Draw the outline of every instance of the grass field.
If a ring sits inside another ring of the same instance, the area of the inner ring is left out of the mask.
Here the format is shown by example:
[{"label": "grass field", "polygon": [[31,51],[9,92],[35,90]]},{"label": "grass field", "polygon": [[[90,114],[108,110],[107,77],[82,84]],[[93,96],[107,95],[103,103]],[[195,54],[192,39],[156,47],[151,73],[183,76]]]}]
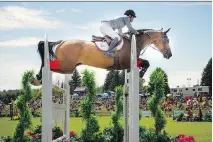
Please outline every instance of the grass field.
[{"label": "grass field", "polygon": [[[196,141],[197,142],[211,142],[212,140],[212,123],[210,122],[174,122],[171,118],[167,118],[167,124],[165,129],[170,135],[175,136],[181,133],[187,135],[191,135],[195,137]],[[4,118],[0,119],[0,136],[8,136],[13,134],[15,127],[18,121],[12,121],[8,119],[10,118]],[[70,118],[70,129],[73,130],[79,134],[84,126],[84,123],[81,118]],[[112,126],[111,120],[109,116],[100,116],[98,118],[101,129],[102,131],[105,127],[109,127],[111,124]],[[140,125],[142,125],[148,128],[154,128],[154,120],[151,118],[142,118],[140,122]],[[40,119],[41,118],[33,118],[33,124],[34,126],[40,124],[41,124]]]}]

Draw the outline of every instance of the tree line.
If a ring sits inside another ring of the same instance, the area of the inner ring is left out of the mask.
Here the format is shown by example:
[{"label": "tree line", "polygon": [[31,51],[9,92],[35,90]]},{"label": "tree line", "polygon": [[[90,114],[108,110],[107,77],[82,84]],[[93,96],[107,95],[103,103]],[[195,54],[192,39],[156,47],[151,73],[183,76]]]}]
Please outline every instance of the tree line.
[{"label": "tree line", "polygon": [[[116,86],[123,86],[125,82],[125,72],[124,70],[118,71],[119,70],[115,70],[113,71],[109,71],[108,74],[107,74],[103,85],[101,86],[96,85],[95,89],[96,91],[96,93],[102,93],[106,91],[115,91]],[[209,86],[210,95],[212,92],[212,59],[211,57],[207,64],[203,70],[202,74],[201,81],[200,85],[205,86]],[[21,91],[17,89],[15,90],[7,90],[0,91],[0,101],[1,101],[6,104],[10,103],[11,101],[11,99],[16,100],[16,99],[21,93]],[[77,69],[75,69],[72,76],[71,77],[69,83],[72,87],[71,90],[75,89],[76,87],[80,87],[83,85],[82,82],[82,78],[80,74]],[[147,92],[151,94],[154,92],[151,92],[151,91],[153,87],[153,83],[151,82],[148,83],[148,85],[145,85],[145,80],[142,78],[140,78],[139,83],[139,92],[142,93]],[[162,69],[158,67],[158,70],[162,71],[164,74],[164,82],[165,87],[164,94],[166,95],[170,93],[170,89],[168,81],[168,76],[166,72]],[[39,89],[33,89],[36,91],[40,94]]]}]

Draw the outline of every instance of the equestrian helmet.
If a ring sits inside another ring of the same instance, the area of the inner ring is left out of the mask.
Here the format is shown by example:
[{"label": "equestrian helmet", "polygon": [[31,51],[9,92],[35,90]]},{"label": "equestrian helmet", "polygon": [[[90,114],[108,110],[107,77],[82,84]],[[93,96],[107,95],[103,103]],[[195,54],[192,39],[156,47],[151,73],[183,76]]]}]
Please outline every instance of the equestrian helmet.
[{"label": "equestrian helmet", "polygon": [[134,17],[135,19],[136,17],[136,15],[134,11],[132,10],[126,10],[124,14],[125,15],[129,16],[130,15]]}]

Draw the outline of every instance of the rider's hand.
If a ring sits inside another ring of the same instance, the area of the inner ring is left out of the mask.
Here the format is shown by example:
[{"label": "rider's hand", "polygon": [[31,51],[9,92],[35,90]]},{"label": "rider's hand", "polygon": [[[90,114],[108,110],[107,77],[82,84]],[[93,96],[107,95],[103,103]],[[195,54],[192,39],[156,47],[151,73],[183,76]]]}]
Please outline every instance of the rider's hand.
[{"label": "rider's hand", "polygon": [[140,34],[137,30],[135,34],[135,35],[139,35]]}]

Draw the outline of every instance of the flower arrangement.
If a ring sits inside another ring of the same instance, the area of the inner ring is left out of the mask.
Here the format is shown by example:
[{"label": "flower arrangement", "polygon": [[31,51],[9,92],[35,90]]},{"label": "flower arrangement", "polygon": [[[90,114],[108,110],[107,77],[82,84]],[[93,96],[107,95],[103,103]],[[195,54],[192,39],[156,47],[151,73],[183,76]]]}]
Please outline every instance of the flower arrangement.
[{"label": "flower arrangement", "polygon": [[196,142],[193,136],[186,136],[183,134],[179,134],[178,138],[179,136],[178,142]]},{"label": "flower arrangement", "polygon": [[[29,131],[26,133],[28,137],[29,136],[31,137],[29,138],[36,139],[41,139],[41,126],[37,126],[35,130],[33,132]],[[60,132],[62,132],[60,128],[58,127],[54,127],[52,133],[52,135],[53,139],[57,139],[59,137],[63,135],[64,134]],[[69,139],[64,142],[72,142],[72,140],[74,140],[79,139],[78,134],[73,131],[71,131],[69,132],[70,136]]]}]

